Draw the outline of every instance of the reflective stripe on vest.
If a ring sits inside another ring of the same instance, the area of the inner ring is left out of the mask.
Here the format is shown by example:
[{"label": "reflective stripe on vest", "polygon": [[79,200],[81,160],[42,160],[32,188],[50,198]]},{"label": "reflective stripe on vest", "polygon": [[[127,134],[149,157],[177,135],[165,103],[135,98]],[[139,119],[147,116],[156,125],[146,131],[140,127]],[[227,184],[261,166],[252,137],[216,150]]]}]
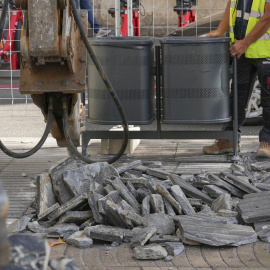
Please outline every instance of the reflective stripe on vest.
[{"label": "reflective stripe on vest", "polygon": [[[249,46],[244,55],[248,58],[270,58],[270,27],[265,34],[260,38]],[[244,14],[244,19],[248,19],[248,23],[246,31],[247,36],[252,30],[258,22],[260,18],[264,15],[264,11],[265,5],[266,0],[253,0],[250,14]],[[234,30],[236,17],[240,14],[237,10],[236,0],[231,0],[230,11],[230,17],[229,24],[230,22],[229,32],[231,39],[232,44],[235,40]]]}]

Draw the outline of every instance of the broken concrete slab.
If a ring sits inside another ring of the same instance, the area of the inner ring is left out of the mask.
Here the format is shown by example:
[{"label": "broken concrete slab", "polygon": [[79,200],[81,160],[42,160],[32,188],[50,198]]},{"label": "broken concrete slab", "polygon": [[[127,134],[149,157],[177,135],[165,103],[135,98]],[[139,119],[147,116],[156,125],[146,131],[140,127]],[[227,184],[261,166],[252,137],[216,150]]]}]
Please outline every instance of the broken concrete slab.
[{"label": "broken concrete slab", "polygon": [[135,188],[131,182],[129,180],[126,185],[128,189],[136,199],[137,195],[138,197],[138,194]]},{"label": "broken concrete slab", "polygon": [[211,206],[211,210],[217,213],[220,210],[232,210],[233,206],[232,199],[230,195],[228,194],[222,194],[214,200]]},{"label": "broken concrete slab", "polygon": [[132,238],[130,244],[131,247],[133,248],[137,246],[144,246],[147,241],[156,233],[156,228],[154,227],[146,227],[148,228],[143,228],[140,232],[135,234]]},{"label": "broken concrete slab", "polygon": [[167,215],[165,214],[150,214],[144,216],[145,220],[145,226],[148,227],[156,227],[157,231],[156,233],[159,234],[164,234],[164,235],[168,234],[172,234],[175,232],[175,228],[173,220]]},{"label": "broken concrete slab", "polygon": [[257,232],[257,235],[259,239],[267,243],[270,243],[270,228],[267,228],[263,229]]},{"label": "broken concrete slab", "polygon": [[165,198],[163,198],[164,207],[165,211],[166,214],[170,216],[175,216],[176,214],[174,209],[173,208],[173,207],[169,201]]},{"label": "broken concrete slab", "polygon": [[269,161],[266,161],[262,162],[258,162],[251,164],[251,168],[254,170],[263,171],[261,170],[268,171],[270,170],[270,165]]},{"label": "broken concrete slab", "polygon": [[114,167],[106,162],[98,162],[96,163],[88,164],[72,170],[65,170],[63,173],[63,179],[70,192],[71,192],[75,195],[79,195],[83,193],[87,193],[91,191],[90,186],[91,182],[96,182],[100,184],[100,185],[104,185],[106,179],[110,179],[112,177],[119,177],[119,175]]},{"label": "broken concrete slab", "polygon": [[269,228],[270,228],[270,220],[267,221],[257,222],[254,223],[254,226],[256,232],[257,232],[264,229]]},{"label": "broken concrete slab", "polygon": [[243,197],[246,193],[240,189],[223,180],[216,175],[212,174],[208,174],[207,177],[212,183],[221,188],[228,190],[231,194],[236,196],[240,198],[244,198]]},{"label": "broken concrete slab", "polygon": [[103,196],[105,195],[105,191],[103,185],[102,185],[95,181],[91,181],[90,184],[90,186],[89,191],[91,192],[95,192]]},{"label": "broken concrete slab", "polygon": [[176,234],[183,243],[189,245],[193,246],[197,246],[201,245],[201,243],[197,241],[194,241],[190,239],[184,237],[183,233],[179,228],[176,230]]},{"label": "broken concrete slab", "polygon": [[188,198],[188,200],[192,207],[201,207],[202,205],[202,203],[201,199],[192,198]]},{"label": "broken concrete slab", "polygon": [[238,207],[239,214],[240,214],[245,223],[251,223],[270,220],[270,210],[269,206],[270,202],[270,191],[264,191],[264,192],[248,194],[244,195],[244,199],[239,202]]},{"label": "broken concrete slab", "polygon": [[142,216],[144,216],[148,214],[150,214],[150,195],[148,195],[143,199],[141,208]]},{"label": "broken concrete slab", "polygon": [[166,242],[165,244],[165,248],[169,254],[174,255],[172,256],[176,256],[183,252],[185,249],[184,244],[181,242]]},{"label": "broken concrete slab", "polygon": [[270,184],[266,183],[255,183],[254,186],[262,191],[270,191]]},{"label": "broken concrete slab", "polygon": [[1,268],[3,270],[19,269],[36,270],[46,270],[48,265],[50,253],[50,247],[48,243],[43,239],[27,235],[21,234],[13,234],[9,236],[9,241],[11,245],[11,260],[9,264],[5,267]]},{"label": "broken concrete slab", "polygon": [[177,214],[182,214],[182,209],[180,205],[175,199],[163,185],[158,184],[156,188],[157,193],[159,194],[167,200],[174,208],[174,210],[175,210]]},{"label": "broken concrete slab", "polygon": [[133,257],[140,260],[153,260],[164,259],[168,254],[166,250],[162,247],[160,245],[154,244],[150,244],[152,245],[142,246],[138,246],[133,249]]},{"label": "broken concrete slab", "polygon": [[77,209],[79,207],[85,203],[86,201],[87,203],[87,194],[82,194],[68,201],[64,204],[54,210],[48,217],[49,221],[51,222],[57,219],[61,216],[68,211]]},{"label": "broken concrete slab", "polygon": [[46,174],[41,174],[37,176],[36,185],[37,183],[37,194],[36,198],[37,210],[37,215],[40,216],[49,209],[49,208],[57,203],[57,200],[54,193],[52,184],[52,180],[48,173],[44,173]]},{"label": "broken concrete slab", "polygon": [[8,233],[15,233],[20,232],[26,229],[27,226],[30,221],[31,221],[32,217],[26,216],[21,217],[20,219],[16,220],[8,226],[7,231],[8,229]]},{"label": "broken concrete slab", "polygon": [[101,225],[95,225],[97,226],[86,227],[84,230],[85,234],[89,237],[93,239],[96,239],[111,242],[116,242],[120,243],[123,241],[125,233],[125,229],[111,226]]},{"label": "broken concrete slab", "polygon": [[49,174],[52,180],[53,188],[55,196],[56,196],[59,203],[62,204],[66,203],[74,197],[74,195],[66,186],[63,180],[63,172],[69,170],[75,169],[78,168],[76,161],[71,157],[66,158],[60,161],[54,165],[49,169]]},{"label": "broken concrete slab", "polygon": [[161,195],[157,194],[151,194],[150,197],[150,205],[154,213],[161,213],[165,214],[164,205],[163,200]]},{"label": "broken concrete slab", "polygon": [[92,213],[89,209],[89,211],[68,211],[63,215],[60,217],[58,223],[73,223],[77,225],[80,225],[91,218],[92,217]]},{"label": "broken concrete slab", "polygon": [[149,244],[158,244],[162,246],[165,246],[166,242],[180,242],[180,238],[176,235],[161,235],[163,234],[157,235],[156,234],[152,236],[149,240]]},{"label": "broken concrete slab", "polygon": [[238,216],[238,212],[236,211],[229,210],[223,209],[221,209],[217,211],[218,215],[225,217],[236,217]]},{"label": "broken concrete slab", "polygon": [[156,169],[152,169],[148,168],[146,171],[147,174],[153,176],[154,176],[161,179],[167,180],[170,174],[171,173],[166,172],[162,170]]},{"label": "broken concrete slab", "polygon": [[183,180],[180,176],[173,174],[172,173],[169,177],[169,178],[174,185],[179,185],[186,195],[191,197],[194,198],[200,199],[205,203],[211,206],[213,199],[211,198],[207,195]]},{"label": "broken concrete slab", "polygon": [[215,198],[219,197],[219,195],[224,194],[228,194],[230,193],[226,190],[222,188],[218,187],[214,185],[207,185],[203,187],[203,191],[207,193],[210,197],[214,197]]},{"label": "broken concrete slab", "polygon": [[98,205],[98,201],[103,198],[103,196],[95,192],[90,192],[88,195],[88,203],[91,209],[93,217],[96,222],[101,224],[105,222],[104,217],[100,214]]},{"label": "broken concrete slab", "polygon": [[190,204],[187,198],[179,185],[175,185],[171,187],[171,190],[172,194],[176,200],[180,205],[182,209],[183,212],[187,215],[191,215],[195,214],[195,212],[193,208]]},{"label": "broken concrete slab", "polygon": [[146,188],[139,188],[135,191],[137,192],[137,196],[136,198],[139,203],[143,203],[142,202],[145,197],[149,195],[150,196],[152,194],[150,190]]},{"label": "broken concrete slab", "polygon": [[116,203],[118,201],[119,197],[119,192],[115,190],[112,191],[108,194],[106,196],[102,197],[97,201],[98,205],[98,209],[99,213],[104,214],[102,215],[106,215],[106,203],[108,200],[114,203]]},{"label": "broken concrete slab", "polygon": [[119,174],[125,173],[124,172],[135,168],[141,165],[142,165],[142,161],[141,160],[137,160],[132,162],[131,162],[127,164],[125,164],[117,168],[116,169]]},{"label": "broken concrete slab", "polygon": [[47,219],[50,214],[58,208],[60,207],[59,203],[57,203],[55,204],[50,207],[44,212],[38,216],[38,221],[41,221]]},{"label": "broken concrete slab", "polygon": [[202,220],[200,221],[192,216],[180,216],[179,219],[179,228],[181,233],[185,238],[205,244],[213,246],[237,246],[245,244],[252,243],[257,241],[257,235],[253,228],[249,226],[247,226],[232,224],[213,223]]},{"label": "broken concrete slab", "polygon": [[229,183],[233,185],[246,192],[247,193],[252,193],[261,192],[260,190],[251,184],[245,182],[240,179],[240,178],[229,173],[225,173],[224,172],[220,173],[219,177]]},{"label": "broken concrete slab", "polygon": [[69,236],[66,241],[69,244],[79,248],[89,248],[93,247],[93,240],[89,237],[87,237],[84,231],[78,231]]}]

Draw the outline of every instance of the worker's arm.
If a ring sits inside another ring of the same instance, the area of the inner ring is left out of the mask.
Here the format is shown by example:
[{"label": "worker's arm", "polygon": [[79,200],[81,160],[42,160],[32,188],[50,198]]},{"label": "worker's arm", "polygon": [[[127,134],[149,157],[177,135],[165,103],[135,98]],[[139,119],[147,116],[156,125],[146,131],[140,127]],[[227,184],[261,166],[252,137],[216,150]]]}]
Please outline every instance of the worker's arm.
[{"label": "worker's arm", "polygon": [[229,0],[226,7],[224,15],[217,29],[209,33],[204,37],[223,37],[226,32],[227,32],[229,28],[229,24],[230,8],[231,1]]},{"label": "worker's arm", "polygon": [[231,56],[233,56],[237,55],[238,60],[240,58],[242,54],[244,54],[247,49],[252,43],[256,41],[262,36],[263,36],[270,27],[270,3],[266,3],[265,6],[265,12],[258,22],[248,35],[242,40],[236,41],[235,42],[230,48],[230,52]]}]

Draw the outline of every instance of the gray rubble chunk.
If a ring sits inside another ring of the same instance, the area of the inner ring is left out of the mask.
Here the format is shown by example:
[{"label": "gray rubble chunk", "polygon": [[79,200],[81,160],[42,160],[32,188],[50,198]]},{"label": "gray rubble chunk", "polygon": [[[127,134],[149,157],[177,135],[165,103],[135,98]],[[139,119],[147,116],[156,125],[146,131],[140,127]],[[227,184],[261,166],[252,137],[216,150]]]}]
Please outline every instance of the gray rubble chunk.
[{"label": "gray rubble chunk", "polygon": [[169,175],[171,174],[162,170],[156,169],[150,169],[150,168],[146,170],[146,173],[149,175],[154,176],[161,179],[167,180]]},{"label": "gray rubble chunk", "polygon": [[117,168],[116,169],[119,174],[121,174],[128,170],[134,169],[135,168],[141,165],[142,165],[142,161],[141,160],[137,160],[130,163],[126,164],[125,164]]},{"label": "gray rubble chunk", "polygon": [[245,244],[252,243],[257,241],[257,235],[251,226],[247,226],[232,224],[213,223],[206,221],[202,220],[200,221],[192,216],[181,216],[179,219],[179,228],[181,233],[185,238],[205,244],[213,246],[237,246]]},{"label": "gray rubble chunk", "polygon": [[218,215],[225,217],[236,217],[238,216],[238,212],[236,211],[229,210],[223,209],[221,209],[217,211]]},{"label": "gray rubble chunk", "polygon": [[191,206],[196,207],[201,207],[202,206],[202,202],[201,199],[189,198],[188,199],[188,200],[191,205]]},{"label": "gray rubble chunk", "polygon": [[154,213],[161,213],[165,214],[164,207],[164,205],[163,200],[161,195],[157,194],[151,194],[150,197],[150,202],[151,208],[152,208]]},{"label": "gray rubble chunk", "polygon": [[8,233],[13,233],[20,232],[26,229],[26,228],[28,224],[32,218],[28,216],[24,216],[20,218],[21,219],[16,220],[8,226],[7,231],[8,229]]},{"label": "gray rubble chunk", "polygon": [[255,183],[254,186],[262,191],[270,191],[270,184],[268,183]]},{"label": "gray rubble chunk", "polygon": [[113,191],[114,191],[114,188],[109,184],[105,186],[104,189],[106,192],[108,194]]},{"label": "gray rubble chunk", "polygon": [[220,210],[232,210],[233,205],[231,196],[228,194],[221,194],[219,197],[214,200],[211,206],[211,210],[217,213]]},{"label": "gray rubble chunk", "polygon": [[113,187],[117,190],[118,190],[122,197],[133,207],[135,211],[139,213],[140,211],[140,206],[136,199],[127,188],[119,178],[115,178],[112,182]]},{"label": "gray rubble chunk", "polygon": [[153,260],[164,259],[168,254],[166,250],[162,247],[160,245],[154,244],[150,244],[152,245],[142,246],[138,246],[133,249],[133,257],[140,260]]},{"label": "gray rubble chunk", "polygon": [[54,193],[52,183],[51,177],[46,173],[47,174],[42,174],[37,176],[36,185],[37,183],[37,194],[36,198],[37,210],[37,214],[39,218],[47,209],[48,209],[52,206],[57,203],[57,200]]},{"label": "gray rubble chunk", "polygon": [[148,183],[149,183],[149,179],[144,178],[140,177],[142,178],[125,178],[121,177],[121,181],[126,184],[129,182],[137,189],[139,188],[143,188],[147,187]]},{"label": "gray rubble chunk", "polygon": [[119,204],[122,208],[124,210],[134,211],[134,210],[131,205],[128,204],[125,200],[121,200],[120,204]]},{"label": "gray rubble chunk", "polygon": [[52,180],[53,187],[54,193],[56,196],[60,204],[63,204],[67,202],[74,197],[74,195],[66,186],[63,180],[63,172],[65,171],[74,169],[78,167],[75,160],[71,157],[66,158],[60,161],[54,165],[49,169],[49,174]]},{"label": "gray rubble chunk", "polygon": [[101,224],[104,223],[104,217],[100,214],[98,205],[98,201],[103,198],[103,196],[95,192],[90,192],[88,195],[88,203],[91,209],[93,216],[93,217],[96,222]]},{"label": "gray rubble chunk", "polygon": [[169,201],[165,198],[163,198],[165,213],[170,216],[175,216],[176,214],[173,208],[173,207]]},{"label": "gray rubble chunk", "polygon": [[267,221],[257,222],[254,223],[254,226],[256,232],[257,232],[264,229],[269,228],[270,228],[270,220]]},{"label": "gray rubble chunk", "polygon": [[91,191],[90,188],[91,183],[95,181],[101,185],[104,185],[106,179],[108,179],[113,176],[116,177],[120,177],[114,167],[106,162],[99,162],[97,163],[87,164],[87,165],[71,170],[66,170],[63,174],[63,179],[65,183],[68,188],[74,195],[78,195],[83,193],[87,193]]},{"label": "gray rubble chunk", "polygon": [[101,214],[106,215],[106,203],[108,200],[115,203],[118,201],[119,197],[119,192],[115,190],[113,191],[110,192],[110,193],[103,197],[99,199],[98,198],[97,204],[98,202],[98,210]]},{"label": "gray rubble chunk", "polygon": [[212,183],[221,188],[228,190],[231,194],[236,196],[240,198],[244,198],[243,197],[245,193],[245,192],[231,184],[223,180],[217,176],[213,174],[208,174],[207,177]]},{"label": "gray rubble chunk", "polygon": [[263,170],[268,171],[270,170],[270,163],[269,161],[266,161],[262,162],[258,162],[251,164],[251,168],[254,170],[258,170],[259,171]]},{"label": "gray rubble chunk", "polygon": [[203,191],[207,193],[212,197],[213,197],[217,198],[219,195],[224,194],[228,194],[230,193],[226,190],[222,188],[218,187],[214,185],[207,185],[203,187]]},{"label": "gray rubble chunk", "polygon": [[176,256],[183,252],[185,249],[184,244],[181,242],[166,242],[165,244],[165,248],[169,254],[174,255],[172,256]]},{"label": "gray rubble chunk", "polygon": [[238,177],[231,174],[222,172],[219,176],[224,180],[227,182],[236,186],[240,189],[246,192],[247,193],[252,193],[261,192],[261,190],[260,190],[251,184],[245,182],[241,179]]},{"label": "gray rubble chunk", "polygon": [[50,249],[51,249],[49,245],[46,241],[41,238],[31,236],[22,234],[13,234],[9,236],[9,241],[11,245],[11,249],[10,253],[11,257],[10,263],[7,266],[2,269],[4,270],[21,269],[34,270],[43,270],[47,269],[48,264],[50,255]]},{"label": "gray rubble chunk", "polygon": [[51,260],[50,259],[49,265],[52,270],[80,270],[76,265],[75,260],[71,258],[63,257],[60,258]]},{"label": "gray rubble chunk", "polygon": [[156,233],[156,228],[154,227],[146,227],[148,228],[143,228],[140,232],[135,234],[132,238],[130,244],[131,247],[133,248],[137,246],[144,246],[147,241],[149,240],[152,235]]},{"label": "gray rubble chunk", "polygon": [[67,238],[66,242],[69,244],[79,248],[89,248],[93,247],[93,240],[89,237],[87,237],[84,231],[80,231],[76,232]]},{"label": "gray rubble chunk", "polygon": [[156,233],[158,234],[162,234],[166,235],[167,234],[171,234],[175,233],[175,226],[173,221],[168,215],[164,214],[150,214],[144,216],[145,220],[145,226],[150,227],[156,227],[157,231]]},{"label": "gray rubble chunk", "polygon": [[207,195],[191,185],[184,180],[180,178],[180,176],[172,174],[169,178],[174,185],[179,185],[185,194],[187,196],[191,196],[189,197],[200,199],[205,203],[209,205],[211,205],[213,200]]},{"label": "gray rubble chunk", "polygon": [[55,204],[50,207],[44,212],[38,216],[38,221],[41,220],[47,219],[49,215],[59,207],[60,207],[59,203],[57,203]]},{"label": "gray rubble chunk", "polygon": [[270,220],[270,191],[262,191],[264,192],[248,194],[244,195],[244,197],[238,204],[238,211],[245,223],[251,223]]},{"label": "gray rubble chunk", "polygon": [[91,181],[93,182],[90,182],[90,190],[91,192],[95,192],[102,195],[105,195],[105,191],[103,185],[102,185],[95,181]]},{"label": "gray rubble chunk", "polygon": [[93,239],[96,239],[111,242],[116,242],[121,243],[123,240],[125,233],[125,229],[111,226],[101,225],[95,225],[97,226],[86,227],[84,230],[85,234],[89,237]]},{"label": "gray rubble chunk", "polygon": [[154,244],[152,243],[158,244],[162,246],[165,246],[165,243],[168,242],[180,242],[180,238],[176,235],[156,235],[156,234],[152,236],[149,240],[149,244]]},{"label": "gray rubble chunk", "polygon": [[184,237],[183,232],[184,231],[180,231],[179,227],[176,231],[176,234],[183,243],[191,246],[197,246],[201,245],[201,243],[197,241],[194,241],[190,239]]},{"label": "gray rubble chunk", "polygon": [[160,161],[143,161],[143,165],[148,167],[151,168],[158,168],[162,167],[162,162]]},{"label": "gray rubble chunk", "polygon": [[80,225],[84,222],[88,220],[92,217],[92,213],[89,209],[89,211],[69,211],[65,213],[65,214],[60,217],[58,223],[75,223],[76,225]]},{"label": "gray rubble chunk", "polygon": [[138,194],[135,188],[131,182],[129,180],[126,185],[128,189],[136,199],[137,195],[138,197]]},{"label": "gray rubble chunk", "polygon": [[145,188],[138,188],[137,191],[137,196],[136,198],[139,203],[142,203],[143,200],[146,196],[151,195],[151,191],[149,189]]},{"label": "gray rubble chunk", "polygon": [[175,185],[171,187],[171,191],[173,195],[176,200],[180,205],[182,209],[183,212],[187,215],[191,215],[195,214],[195,212],[193,208],[189,202],[186,196],[179,185]]},{"label": "gray rubble chunk", "polygon": [[157,193],[159,194],[167,200],[174,208],[174,210],[175,210],[177,214],[182,214],[182,209],[180,205],[175,199],[163,185],[158,184],[156,188]]},{"label": "gray rubble chunk", "polygon": [[142,215],[144,216],[148,214],[150,214],[150,195],[148,195],[143,199],[142,204]]},{"label": "gray rubble chunk", "polygon": [[259,239],[267,243],[270,243],[270,228],[267,228],[263,229],[257,232],[257,235]]},{"label": "gray rubble chunk", "polygon": [[49,221],[51,222],[55,220],[61,216],[68,211],[77,209],[79,207],[85,203],[86,201],[87,203],[87,196],[86,194],[82,194],[82,195],[75,197],[64,204],[55,209],[48,217]]}]

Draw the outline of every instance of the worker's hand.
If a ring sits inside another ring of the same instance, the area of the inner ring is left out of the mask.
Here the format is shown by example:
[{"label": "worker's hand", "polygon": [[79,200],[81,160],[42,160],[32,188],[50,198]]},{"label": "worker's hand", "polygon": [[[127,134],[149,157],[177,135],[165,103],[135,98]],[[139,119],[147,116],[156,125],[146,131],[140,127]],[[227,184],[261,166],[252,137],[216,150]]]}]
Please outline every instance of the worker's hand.
[{"label": "worker's hand", "polygon": [[240,59],[240,57],[244,54],[247,49],[249,45],[243,40],[238,40],[240,41],[235,41],[232,46],[231,46],[229,50],[230,50],[230,53],[232,57],[237,56],[238,59]]},{"label": "worker's hand", "polygon": [[221,31],[215,30],[208,33],[208,34],[203,37],[221,37],[225,35],[222,33],[219,32]]}]

